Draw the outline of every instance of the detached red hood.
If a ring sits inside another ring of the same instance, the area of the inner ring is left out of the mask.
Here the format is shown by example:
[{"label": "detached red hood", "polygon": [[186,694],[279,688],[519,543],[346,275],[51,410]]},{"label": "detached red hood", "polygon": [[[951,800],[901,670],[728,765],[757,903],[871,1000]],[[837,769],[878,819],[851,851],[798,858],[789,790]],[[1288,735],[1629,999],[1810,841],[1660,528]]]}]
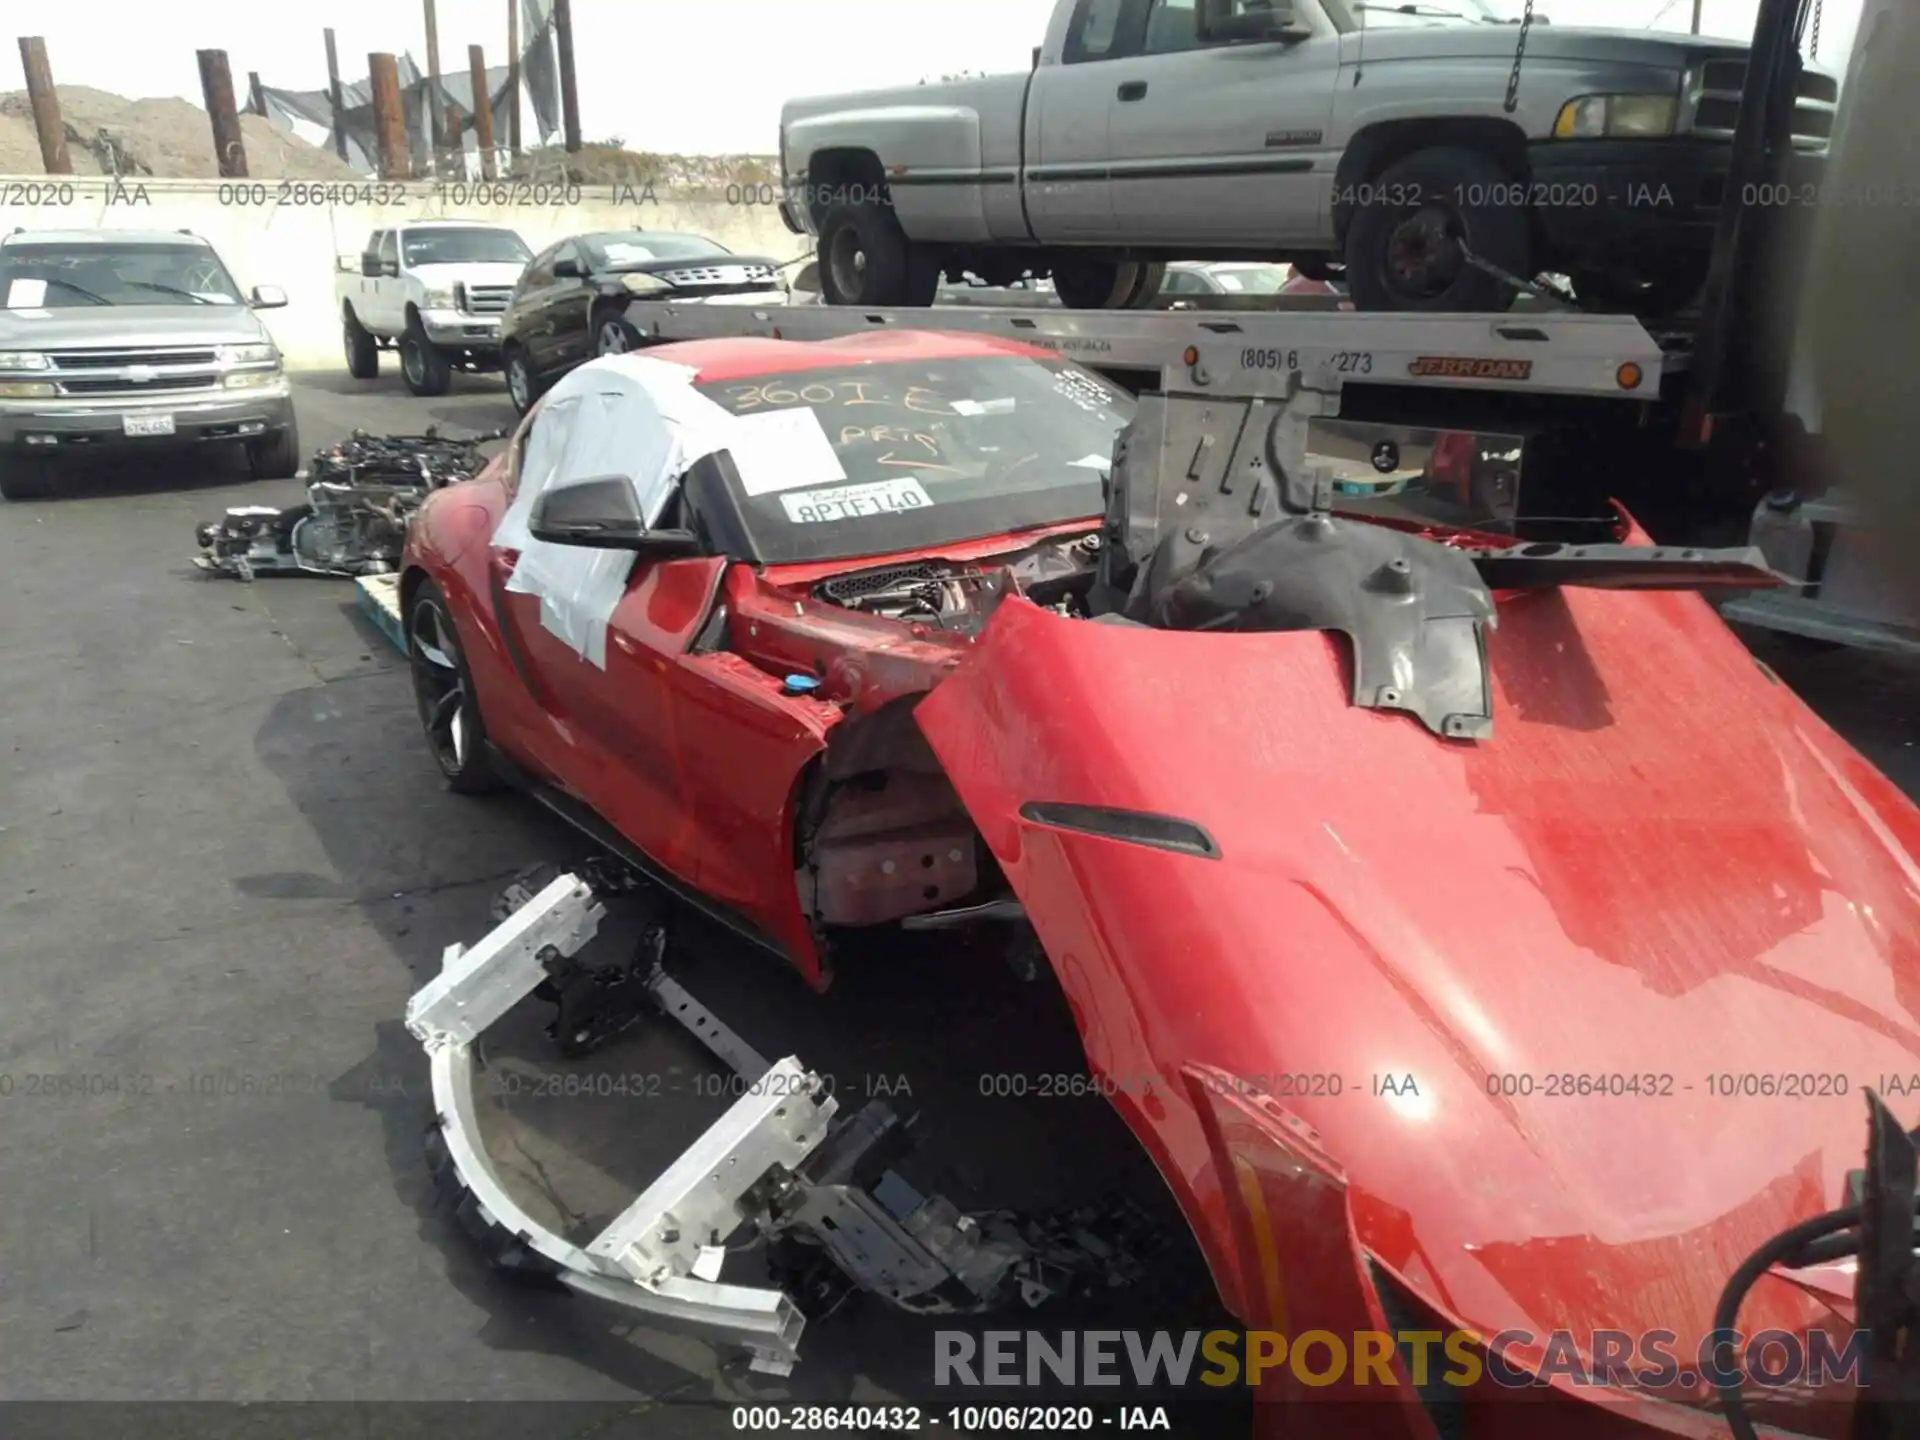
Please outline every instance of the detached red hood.
[{"label": "detached red hood", "polygon": [[[1440,741],[1407,716],[1353,708],[1341,643],[1316,633],[1196,634],[1070,621],[1015,600],[1002,606],[968,662],[920,705],[918,719],[1023,900],[1073,1003],[1091,1061],[1184,1200],[1229,1299],[1251,1325],[1273,1321],[1235,1293],[1233,1248],[1206,1139],[1176,1077],[1192,1062],[1263,1080],[1346,1173],[1354,1237],[1446,1313],[1485,1333],[1671,1329],[1690,1360],[1730,1271],[1786,1224],[1840,1204],[1845,1173],[1863,1164],[1866,1086],[1920,1072],[1920,812],[1758,664],[1696,595],[1559,591],[1508,598],[1488,644],[1495,683],[1494,738],[1477,744]],[[1106,806],[1193,821],[1219,843],[1217,860],[1061,830],[1020,818],[1030,801]],[[1811,1323],[1821,1308],[1781,1281],[1756,1289],[1742,1328]],[[1640,1077],[1640,1094],[1579,1094],[1611,1076]],[[1904,1123],[1920,1121],[1920,1094],[1889,1098]],[[1311,1296],[1292,1296],[1292,1327],[1312,1325]],[[1811,1090],[1812,1099],[1743,1091]]]}]

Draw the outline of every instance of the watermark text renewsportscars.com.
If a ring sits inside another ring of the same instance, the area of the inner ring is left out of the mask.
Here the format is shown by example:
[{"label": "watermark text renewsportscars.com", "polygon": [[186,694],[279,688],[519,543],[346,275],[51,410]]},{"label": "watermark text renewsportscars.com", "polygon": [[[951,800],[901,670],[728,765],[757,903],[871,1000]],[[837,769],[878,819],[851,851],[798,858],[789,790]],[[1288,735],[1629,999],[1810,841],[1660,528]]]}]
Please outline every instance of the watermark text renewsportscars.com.
[{"label": "watermark text renewsportscars.com", "polygon": [[[1524,1330],[1507,1330],[1488,1338],[1466,1330],[1359,1331],[1343,1335],[1315,1329],[1290,1336],[1279,1331],[1206,1331],[937,1331],[934,1335],[934,1384],[942,1388],[1027,1387],[1054,1384],[1076,1387],[1252,1387],[1285,1377],[1309,1387],[1396,1388],[1395,1356],[1415,1387],[1438,1383],[1464,1389],[1486,1382],[1512,1390],[1561,1384],[1647,1389],[1690,1388],[1699,1384],[1818,1388],[1862,1385],[1870,1338],[1860,1330],[1838,1338],[1821,1329],[1804,1336],[1780,1330],[1715,1332],[1703,1341],[1696,1355],[1685,1355],[1673,1330],[1556,1332],[1541,1337]],[[1517,1350],[1539,1359],[1523,1369],[1510,1358]]]}]

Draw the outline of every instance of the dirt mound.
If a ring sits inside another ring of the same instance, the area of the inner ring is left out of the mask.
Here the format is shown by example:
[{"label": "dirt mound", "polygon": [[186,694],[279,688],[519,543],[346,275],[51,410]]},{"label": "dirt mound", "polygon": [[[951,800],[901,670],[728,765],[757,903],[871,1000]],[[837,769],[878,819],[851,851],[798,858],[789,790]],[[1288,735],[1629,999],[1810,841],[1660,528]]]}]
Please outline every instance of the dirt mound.
[{"label": "dirt mound", "polygon": [[[117,174],[163,178],[218,178],[210,119],[202,108],[180,98],[128,99],[82,86],[56,86],[72,166],[76,174]],[[258,115],[240,116],[250,178],[267,179],[349,179],[357,173],[330,151],[313,146]],[[0,175],[30,176],[45,173],[29,101],[24,90],[0,95]]]},{"label": "dirt mound", "polygon": [[779,162],[776,156],[740,155],[680,156],[630,150],[606,144],[584,144],[578,153],[569,157],[561,146],[526,151],[516,169],[516,177],[553,181],[569,174],[579,184],[653,184],[677,188],[720,191],[731,185],[766,185],[779,180]]}]

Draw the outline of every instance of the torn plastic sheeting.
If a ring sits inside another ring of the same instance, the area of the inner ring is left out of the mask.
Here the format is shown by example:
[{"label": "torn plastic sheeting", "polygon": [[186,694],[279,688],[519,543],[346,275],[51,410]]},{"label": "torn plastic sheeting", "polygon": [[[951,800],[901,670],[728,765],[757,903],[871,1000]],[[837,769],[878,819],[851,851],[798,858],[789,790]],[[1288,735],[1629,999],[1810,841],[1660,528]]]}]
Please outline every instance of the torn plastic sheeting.
[{"label": "torn plastic sheeting", "polygon": [[532,537],[529,520],[540,496],[555,486],[616,474],[630,479],[645,524],[657,524],[687,467],[722,444],[731,416],[692,387],[693,369],[642,356],[624,355],[589,362],[562,379],[544,399],[525,445],[519,488],[494,537],[494,547],[521,553],[506,589],[540,599],[542,626],[597,667],[606,668],[606,627],[628,584],[636,558],[631,552],[549,544]]}]

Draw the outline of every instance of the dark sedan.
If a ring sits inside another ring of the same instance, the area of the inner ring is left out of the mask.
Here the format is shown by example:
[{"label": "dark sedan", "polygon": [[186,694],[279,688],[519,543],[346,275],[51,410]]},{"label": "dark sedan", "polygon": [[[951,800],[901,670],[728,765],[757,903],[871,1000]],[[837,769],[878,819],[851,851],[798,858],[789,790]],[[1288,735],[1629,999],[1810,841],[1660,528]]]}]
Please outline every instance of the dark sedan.
[{"label": "dark sedan", "polygon": [[765,257],[736,255],[715,240],[692,234],[634,231],[593,233],[572,237],[543,251],[529,262],[515,289],[502,325],[502,361],[514,407],[522,415],[558,377],[590,358],[633,349],[639,342],[638,330],[626,319],[626,307],[635,300],[719,300],[766,295],[786,289],[779,262]]}]

